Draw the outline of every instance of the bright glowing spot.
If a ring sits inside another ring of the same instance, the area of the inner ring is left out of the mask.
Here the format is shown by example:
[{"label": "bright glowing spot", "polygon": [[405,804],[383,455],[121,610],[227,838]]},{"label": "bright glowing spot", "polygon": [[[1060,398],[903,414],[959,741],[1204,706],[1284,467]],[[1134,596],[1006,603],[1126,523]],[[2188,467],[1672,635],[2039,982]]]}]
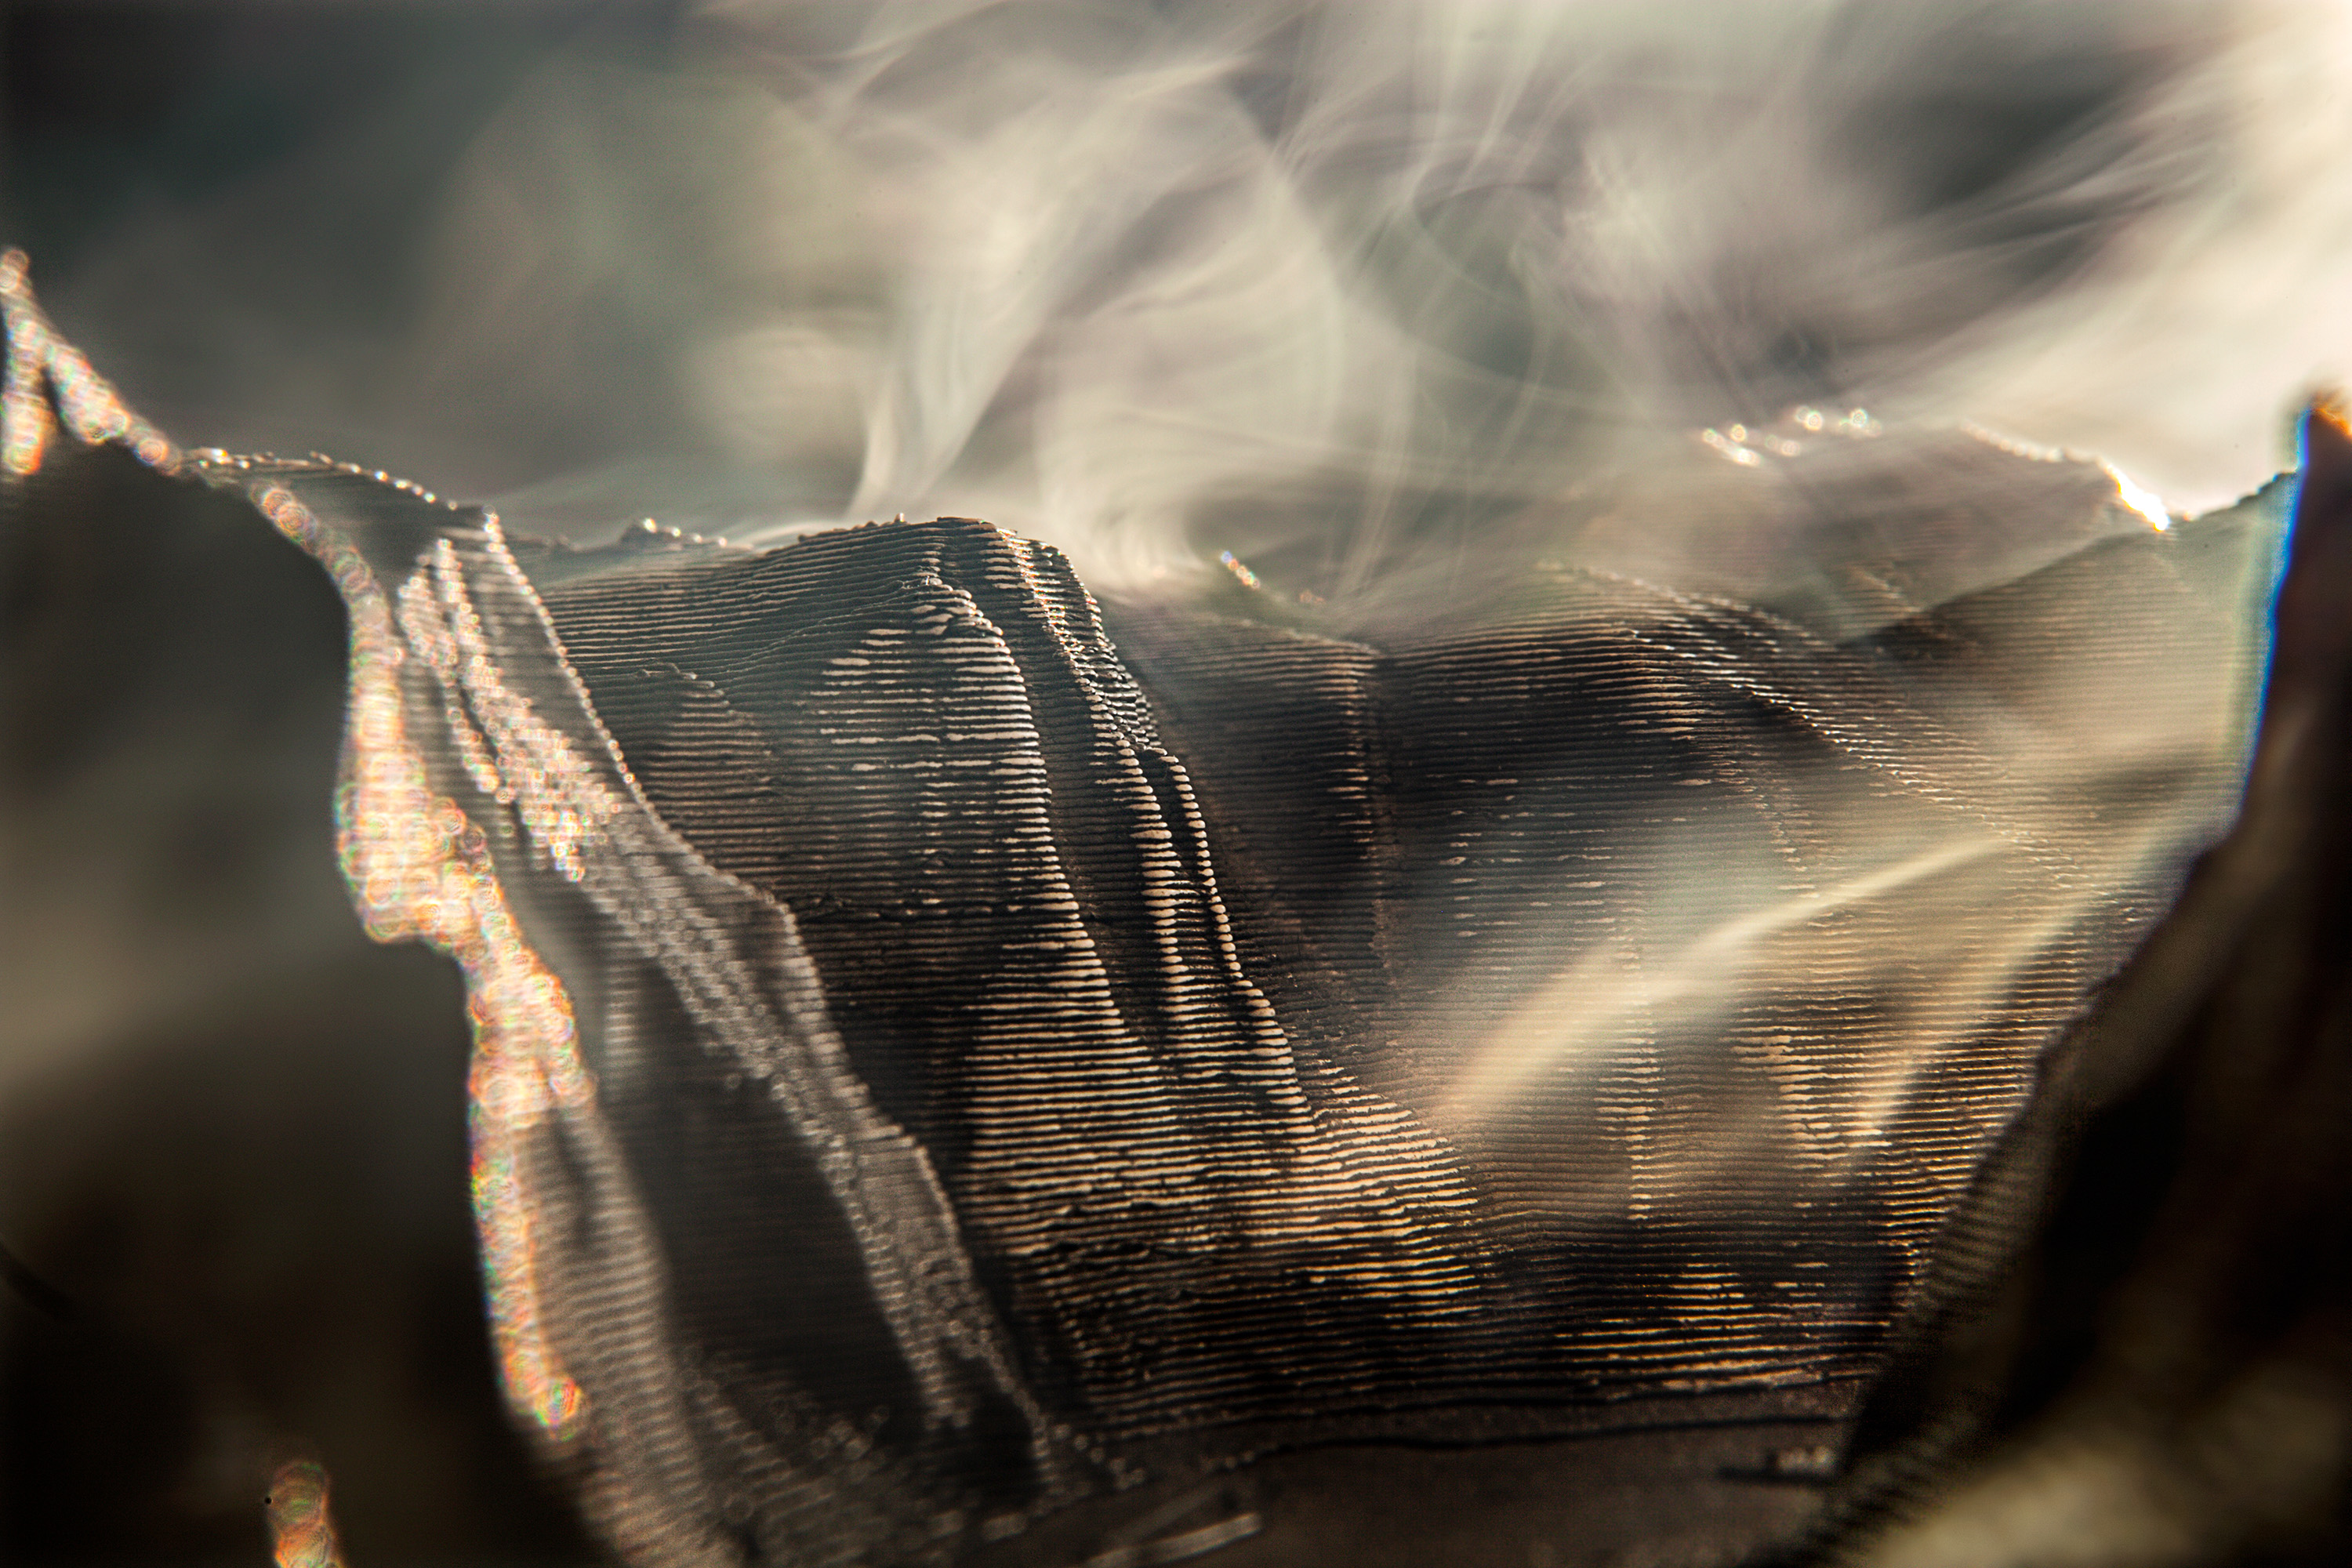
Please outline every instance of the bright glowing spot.
[{"label": "bright glowing spot", "polygon": [[[1735,463],[1744,467],[1759,467],[1762,460],[1759,454],[1729,438],[1717,430],[1709,427],[1701,433],[1700,439]],[[1742,427],[1733,426],[1737,431]]]},{"label": "bright glowing spot", "polygon": [[281,1465],[273,1476],[265,1506],[276,1568],[345,1568],[329,1504],[329,1479],[322,1465],[304,1458]]},{"label": "bright glowing spot", "polygon": [[1221,552],[1220,562],[1244,584],[1253,589],[1261,588],[1261,582],[1257,575],[1231,552]]},{"label": "bright glowing spot", "polygon": [[178,449],[152,426],[129,410],[78,349],[58,337],[32,296],[21,251],[0,252],[0,315],[5,318],[6,354],[5,392],[0,392],[0,464],[20,478],[37,471],[55,423],[49,399],[77,439],[89,445],[122,441],[143,463],[167,472],[178,470]]},{"label": "bright glowing spot", "polygon": [[2123,504],[2147,520],[2158,531],[2168,530],[2172,521],[2161,499],[2153,491],[2136,482],[2112,463],[2102,462],[2101,467],[2115,483]]},{"label": "bright glowing spot", "polygon": [[2064,449],[2006,435],[1965,419],[1958,424],[1960,430],[1970,437],[2008,454],[2038,462],[2059,463],[2068,460],[2069,455]]}]

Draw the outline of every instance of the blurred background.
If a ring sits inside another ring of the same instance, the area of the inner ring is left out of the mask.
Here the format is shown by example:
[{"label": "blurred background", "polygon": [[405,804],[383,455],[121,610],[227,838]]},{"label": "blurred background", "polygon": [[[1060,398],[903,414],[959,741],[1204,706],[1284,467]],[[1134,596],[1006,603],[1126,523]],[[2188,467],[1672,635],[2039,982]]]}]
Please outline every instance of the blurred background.
[{"label": "blurred background", "polygon": [[[1769,605],[1842,642],[2106,539],[2231,502],[2291,462],[2287,421],[2306,390],[2352,368],[2352,10],[2319,0],[1917,4],[1269,4],[1219,0],[886,4],[14,0],[0,16],[0,239],[27,250],[43,304],[131,404],[184,443],[346,458],[498,506],[516,528],[595,541],[640,518],[752,540],[899,512],[978,514],[1064,545],[1096,588],[1140,593],[1246,579],[1330,631],[1442,620],[1531,559],[1601,564]],[[250,1479],[288,1429],[324,1446],[361,1542],[561,1560],[584,1548],[535,1493],[494,1404],[463,1193],[465,1037],[451,973],[419,952],[364,949],[334,877],[326,808],[341,712],[341,621],[323,582],[230,514],[184,517],[165,551],[134,491],[63,466],[45,479],[55,537],[10,539],[0,910],[0,1233],[10,1273],[5,1501],[39,1499],[26,1560],[248,1555],[261,1548]],[[2177,749],[2229,773],[2242,740],[2241,640],[2182,698],[2089,679],[1963,719],[2074,783]],[[2116,853],[2175,863],[2218,823],[2199,810]]]}]

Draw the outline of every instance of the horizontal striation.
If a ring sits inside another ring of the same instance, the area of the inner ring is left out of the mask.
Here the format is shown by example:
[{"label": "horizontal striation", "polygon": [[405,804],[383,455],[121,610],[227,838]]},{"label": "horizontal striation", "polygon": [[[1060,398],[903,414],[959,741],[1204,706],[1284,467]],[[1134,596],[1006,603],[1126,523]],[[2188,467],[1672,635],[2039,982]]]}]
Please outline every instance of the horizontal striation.
[{"label": "horizontal striation", "polygon": [[[791,910],[859,1071],[934,1159],[1040,1383],[1104,1431],[1761,1383],[1851,1373],[1866,1360],[1987,1142],[2015,1110],[2037,1053],[2128,949],[2233,787],[2230,689],[2248,661],[2242,588],[2258,538],[2118,540],[1841,646],[1770,615],[1589,571],[1546,570],[1474,625],[1408,637],[1350,640],[1169,603],[1094,605],[1056,552],[974,521],[843,530],[771,552],[550,586],[549,613],[648,798],[710,860]],[[2135,682],[2152,708],[2144,754],[2086,783],[2050,716],[2051,668],[2083,671],[2075,706]],[[2151,628],[2195,623],[2202,654],[2168,667]]]},{"label": "horizontal striation", "polygon": [[[1240,963],[1184,765],[1160,744],[1148,704],[1101,635],[1092,605],[1056,556],[977,524],[873,530],[867,553],[833,557],[820,614],[783,597],[764,620],[723,614],[705,636],[664,636],[654,658],[618,639],[600,645],[558,593],[550,607],[647,796],[718,865],[792,908],[847,1045],[884,1106],[923,1140],[1034,1347],[1035,1373],[1113,1426],[1233,1416],[1360,1385],[1367,1353],[1409,1363],[1408,1345],[1474,1310],[1482,1246],[1452,1152],[1403,1110],[1297,1048]],[[790,585],[811,581],[767,558],[752,566]]]}]

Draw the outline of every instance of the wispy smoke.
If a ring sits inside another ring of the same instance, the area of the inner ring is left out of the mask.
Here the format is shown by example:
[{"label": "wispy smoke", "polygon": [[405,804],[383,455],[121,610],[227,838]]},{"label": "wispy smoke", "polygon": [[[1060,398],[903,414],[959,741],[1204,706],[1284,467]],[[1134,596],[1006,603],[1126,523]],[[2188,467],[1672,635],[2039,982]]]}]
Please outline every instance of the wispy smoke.
[{"label": "wispy smoke", "polygon": [[[197,211],[152,214],[111,237],[105,265],[46,284],[64,320],[114,322],[94,345],[159,417],[201,411],[189,438],[367,452],[548,527],[594,530],[642,512],[720,532],[944,511],[983,515],[1065,543],[1105,584],[1236,553],[1292,591],[1353,595],[1422,568],[1413,593],[1493,552],[1556,551],[1594,523],[1602,475],[1648,472],[1651,568],[1687,559],[1727,506],[1696,434],[1811,406],[1904,426],[1964,418],[2032,442],[2101,454],[2179,511],[2233,500],[2283,463],[2284,418],[2301,392],[2352,362],[2352,191],[2337,172],[2352,123],[2352,14],[2319,0],[2176,0],[2152,5],[1570,4],[1390,0],[1339,5],[1111,0],[835,5],[713,0],[658,27],[588,27],[528,75],[454,163],[417,163],[460,120],[424,89],[338,147],[314,150]],[[391,321],[295,331],[278,302],[312,286],[276,244],[311,219],[430,179],[422,234],[403,237]],[[234,370],[147,392],[136,337],[160,300],[242,334]],[[1702,488],[1656,505],[1655,475],[1688,471]]]},{"label": "wispy smoke", "polygon": [[[2277,437],[2299,392],[2352,363],[2352,187],[2336,169],[2352,137],[2352,11],[2300,0],[2112,5],[1258,3],[797,4],[723,0],[647,33],[590,27],[543,58],[431,174],[386,322],[313,334],[263,330],[272,296],[302,298],[301,226],[419,173],[432,92],[195,210],[136,222],[52,297],[135,401],[188,441],[335,451],[496,501],[519,526],[598,534],[641,515],[756,538],[896,513],[982,515],[1069,548],[1090,584],[1112,594],[1221,568],[1354,636],[1471,624],[1494,583],[1547,558],[1763,604],[1837,641],[2254,487],[2284,458]],[[2154,690],[2140,664],[2020,645],[1999,654],[2014,682],[1929,689],[1926,706],[2006,771],[2006,820],[2047,835],[2124,808],[2067,849],[2082,878],[2040,900],[2051,927],[1957,939],[1954,921],[2034,871],[2014,858],[1896,888],[1880,966],[1932,947],[1956,965],[1933,992],[1991,1001],[2091,898],[2159,887],[2213,822],[2212,759],[2236,755],[2246,605],[2205,626],[2150,628],[2203,664]],[[1660,864],[1659,971],[1631,988],[1601,983],[1574,1026],[1607,1058],[1636,1014],[1704,1022],[1726,999],[1815,972],[1804,945],[1842,926],[1778,884],[1677,855]],[[135,341],[162,299],[184,323],[252,342],[244,374],[150,394]],[[1974,834],[1916,841],[1834,790],[1837,842],[1811,897],[1858,887]],[[1431,998],[1433,1034],[1497,1040],[1495,1067],[1574,1051],[1519,1040],[1486,984]],[[1943,1017],[1889,1021],[1890,1054],[1928,1053],[1950,1033]],[[2024,461],[2070,447],[2114,467]],[[2137,789],[2200,780],[2159,808]]]},{"label": "wispy smoke", "polygon": [[[635,515],[754,538],[898,512],[978,514],[1066,545],[1090,583],[1111,593],[1216,566],[1353,636],[1475,622],[1487,585],[1536,559],[1565,560],[1763,605],[1838,641],[2254,486],[2278,464],[2277,429],[2301,390],[2352,363],[2352,186],[2336,169],[2352,137],[2352,11],[2298,0],[2094,5],[1224,3],[821,4],[715,0],[648,35],[591,27],[543,58],[433,177],[389,323],[308,339],[257,331],[265,295],[305,287],[284,257],[315,195],[424,177],[410,131],[436,122],[430,93],[197,209],[132,222],[57,297],[136,401],[189,441],[335,450],[494,500],[520,526],[600,532]],[[2077,879],[2042,900],[2056,931],[2085,899],[2162,884],[2217,810],[2208,773],[2237,752],[2248,604],[2212,608],[2210,626],[2152,627],[2204,663],[2157,691],[2136,662],[2018,644],[1974,675],[1914,694],[2005,775],[1968,788],[2025,834],[2073,833]],[[1630,989],[1562,971],[1595,999],[1575,1028],[1612,1039],[1625,1013],[1708,1015],[1733,991],[1812,971],[1790,951],[1836,923],[1810,904],[1974,838],[1905,839],[1863,792],[1832,816],[1853,849],[1792,902],[1779,883],[1668,858],[1657,971]],[[1964,952],[1944,909],[1990,871],[1895,888],[1912,920],[1885,954],[1935,945],[1962,967],[1937,994],[1995,995],[2052,933],[2012,929]],[[266,368],[149,395],[134,340],[162,299],[198,327],[254,340]],[[1502,1042],[1497,1059],[1575,1053],[1483,1016],[1457,1031]],[[2110,468],[2024,460],[2070,446],[2104,455]]]},{"label": "wispy smoke", "polygon": [[[582,49],[551,63],[481,136],[449,198],[419,364],[445,390],[502,379],[541,416],[613,396],[640,401],[644,426],[604,476],[572,475],[512,498],[527,510],[647,493],[698,513],[822,522],[901,511],[982,513],[1065,542],[1112,579],[1225,550],[1281,558],[1298,585],[1346,593],[1418,552],[1576,531],[1579,480],[1664,449],[1693,464],[1692,432],[1813,405],[1903,421],[1956,417],[2108,457],[2180,510],[2241,495],[2278,466],[2281,421],[2298,392],[2352,351],[2352,196],[2332,169],[2352,132],[2352,20],[2324,5],[1672,7],[1508,4],[784,5],[740,0],[704,8],[658,69]],[[699,480],[645,469],[664,450],[706,456]]]}]

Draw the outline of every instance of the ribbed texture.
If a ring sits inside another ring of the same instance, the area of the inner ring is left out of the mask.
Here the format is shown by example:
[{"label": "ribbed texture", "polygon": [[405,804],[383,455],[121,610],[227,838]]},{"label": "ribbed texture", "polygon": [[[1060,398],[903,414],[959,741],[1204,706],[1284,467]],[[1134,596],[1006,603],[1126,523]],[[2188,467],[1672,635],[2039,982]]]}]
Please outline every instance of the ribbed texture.
[{"label": "ribbed texture", "polygon": [[[1551,572],[1459,632],[1370,644],[1166,605],[1113,604],[1105,627],[1056,553],[971,521],[866,526],[772,552],[551,589],[550,614],[651,800],[706,854],[793,910],[852,1055],[883,1103],[929,1147],[1045,1384],[1106,1434],[1422,1408],[1438,1431],[1467,1403],[1780,1382],[1859,1371],[1986,1142],[2014,1110],[2036,1054],[2162,905],[2187,852],[2229,809],[2259,527],[2242,517],[2108,545],[1841,647],[1767,615],[1591,573]],[[2128,679],[2163,741],[2151,773],[2058,764],[2026,743],[2075,721],[2038,695]]]},{"label": "ribbed texture", "polygon": [[[355,626],[341,833],[352,894],[373,931],[440,943],[464,966],[476,1029],[474,1187],[507,1391],[610,1544],[640,1563],[943,1561],[1154,1469],[1174,1482],[1277,1446],[1371,1437],[1458,1441],[1598,1429],[1606,1397],[1800,1384],[1863,1371],[2046,1043],[2124,955],[2233,805],[2277,516],[2270,506],[2104,544],[1838,647],[1774,616],[1596,574],[1549,570],[1441,634],[1320,636],[1264,625],[1263,605],[1129,605],[1105,621],[1057,553],[965,519],[843,531],[779,551],[542,552],[544,602],[492,521],[353,468],[188,454],[188,470],[248,498],[334,575]],[[42,337],[58,404],[11,383],[11,460],[29,473],[58,423],[96,439],[113,396]],[[1961,1301],[2030,1198],[2024,1166],[1985,1178],[1927,1306]],[[123,416],[151,463],[184,459]],[[1834,1414],[1817,1386],[1778,1408]]]},{"label": "ribbed texture", "polygon": [[[956,1555],[1082,1495],[1318,1439],[1530,1436],[1590,1428],[1596,1399],[1799,1385],[1863,1373],[1985,1144],[2014,1110],[2038,1052],[2127,950],[2234,793],[2263,517],[2112,544],[1840,647],[1771,616],[1589,572],[1550,571],[1444,635],[1317,636],[1194,605],[1095,605],[1057,553],[972,521],[867,526],[767,553],[688,551],[530,589],[493,531],[316,467],[279,476],[359,537],[387,580],[413,560],[410,640],[471,639],[488,662],[408,672],[409,721],[452,798],[482,825],[524,934],[569,988],[595,1095],[537,1134],[525,1180],[543,1319],[584,1400],[582,1498],[625,1553],[794,1563]],[[2065,754],[2124,690],[2143,706],[2147,743],[2112,757]]]}]

